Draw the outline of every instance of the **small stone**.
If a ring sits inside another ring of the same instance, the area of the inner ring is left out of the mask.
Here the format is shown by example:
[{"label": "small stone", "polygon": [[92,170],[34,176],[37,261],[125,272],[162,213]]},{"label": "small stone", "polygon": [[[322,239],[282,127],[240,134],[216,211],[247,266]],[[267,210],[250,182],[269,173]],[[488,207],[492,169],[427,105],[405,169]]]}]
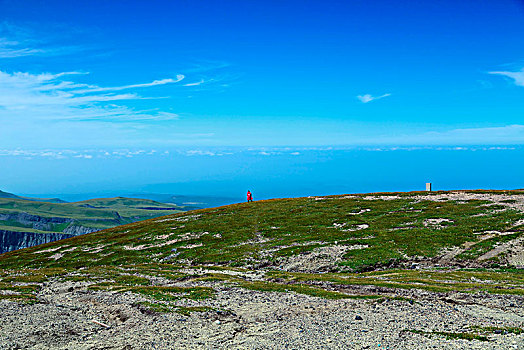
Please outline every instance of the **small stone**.
[{"label": "small stone", "polygon": [[220,320],[216,320],[215,323],[216,324],[221,324],[221,321]]},{"label": "small stone", "polygon": [[355,320],[363,320],[363,319],[360,315],[356,315]]}]

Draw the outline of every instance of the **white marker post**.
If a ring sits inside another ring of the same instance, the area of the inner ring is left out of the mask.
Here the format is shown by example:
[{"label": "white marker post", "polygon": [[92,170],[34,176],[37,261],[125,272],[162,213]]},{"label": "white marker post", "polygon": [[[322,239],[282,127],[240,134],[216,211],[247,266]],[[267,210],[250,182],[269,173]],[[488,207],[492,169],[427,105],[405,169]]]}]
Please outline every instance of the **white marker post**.
[{"label": "white marker post", "polygon": [[426,191],[431,192],[432,190],[432,183],[426,183]]}]

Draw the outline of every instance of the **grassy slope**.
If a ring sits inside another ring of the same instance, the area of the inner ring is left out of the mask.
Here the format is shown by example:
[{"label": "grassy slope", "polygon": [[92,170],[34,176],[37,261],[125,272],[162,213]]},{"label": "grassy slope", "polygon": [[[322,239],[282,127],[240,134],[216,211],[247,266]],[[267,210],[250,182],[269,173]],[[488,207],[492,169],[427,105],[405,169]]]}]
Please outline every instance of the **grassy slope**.
[{"label": "grassy slope", "polygon": [[[366,200],[361,197],[327,197],[321,200],[313,198],[281,199],[239,204],[178,214],[169,217],[139,222],[47,245],[49,247],[65,244],[88,248],[104,243],[111,245],[103,251],[114,256],[97,259],[95,264],[121,264],[161,260],[172,254],[172,250],[176,248],[178,255],[170,260],[176,262],[191,261],[195,264],[245,265],[264,260],[273,260],[281,256],[295,255],[321,246],[365,244],[370,248],[347,251],[341,264],[358,269],[386,264],[393,260],[399,261],[418,256],[433,257],[443,248],[459,246],[466,242],[478,240],[478,232],[511,230],[514,222],[524,218],[524,214],[511,210],[500,211],[486,202],[474,200],[460,203],[452,202],[419,201],[406,194],[400,198],[391,200]],[[77,218],[108,218],[115,216],[107,210],[76,207],[73,212]],[[91,254],[72,254],[62,259],[60,265],[83,266],[94,263]],[[24,257],[32,257],[32,252],[43,248],[36,247],[9,254],[24,265]],[[424,219],[445,218],[451,221],[444,226],[433,227],[424,225]],[[40,260],[28,259],[29,266],[53,266],[43,253]],[[495,243],[507,236],[501,236],[487,242]],[[63,206],[46,203],[40,207]],[[127,248],[137,246],[148,248],[135,250]],[[184,248],[184,246],[202,244],[200,247]],[[370,225],[365,229],[356,229],[363,224]],[[97,203],[111,204],[107,199]],[[334,223],[345,225],[338,229]],[[272,251],[271,256],[267,256],[266,251]],[[363,209],[370,210],[357,215]],[[179,238],[177,242],[165,243]],[[36,212],[45,210],[38,207]],[[9,257],[4,257],[0,265]],[[467,256],[471,259],[477,256]]]},{"label": "grassy slope", "polygon": [[0,198],[20,198],[20,197],[15,195],[11,193],[5,192],[0,190]]},{"label": "grassy slope", "polygon": [[[452,266],[445,270],[430,268],[415,270],[402,269],[402,263],[409,260],[428,261],[440,254],[443,248],[459,247],[466,242],[478,242],[482,249],[471,249],[473,253],[460,256],[458,262],[472,261],[502,241],[522,236],[522,231],[481,241],[478,234],[487,231],[505,232],[514,229],[514,223],[524,218],[524,214],[514,210],[491,205],[486,201],[444,202],[422,201],[414,197],[415,193],[402,193],[390,200],[377,199],[365,200],[366,195],[313,198],[281,199],[239,204],[172,215],[148,220],[0,255],[0,274],[12,279],[13,274],[22,278],[41,275],[46,279],[55,274],[69,279],[93,281],[93,289],[111,289],[159,296],[161,301],[175,293],[162,286],[152,286],[148,276],[160,276],[172,280],[217,281],[234,284],[244,288],[271,291],[289,291],[333,298],[352,297],[338,291],[346,286],[372,285],[397,289],[422,289],[438,292],[456,291],[469,292],[483,291],[491,293],[524,295],[524,279],[521,271],[512,269],[508,266],[503,270],[481,268],[475,271]],[[325,246],[334,245],[368,245],[365,249],[347,250],[339,263],[339,273],[296,273],[277,270],[281,260]],[[224,271],[245,273],[258,266],[266,266],[263,281],[253,281]],[[423,224],[426,219],[449,219],[449,223],[437,227]],[[188,273],[187,269],[193,269],[202,265],[217,272]],[[489,264],[502,263],[495,258]],[[107,282],[96,283],[99,279]]]},{"label": "grassy slope", "polygon": [[[139,209],[142,208],[166,208],[177,209],[176,206],[160,203],[151,200],[123,198],[100,199],[96,199],[81,202],[69,203],[54,203],[31,201],[14,198],[0,198],[0,213],[13,213],[22,212],[47,218],[51,217],[70,218],[76,221],[74,224],[102,229],[112,227],[118,225],[168,214],[173,212],[173,210],[157,210]],[[34,232],[29,226],[14,222],[5,220],[0,222],[0,229],[5,229],[17,227],[19,232]],[[60,232],[67,227],[67,224],[58,224],[53,227],[52,232]]]}]

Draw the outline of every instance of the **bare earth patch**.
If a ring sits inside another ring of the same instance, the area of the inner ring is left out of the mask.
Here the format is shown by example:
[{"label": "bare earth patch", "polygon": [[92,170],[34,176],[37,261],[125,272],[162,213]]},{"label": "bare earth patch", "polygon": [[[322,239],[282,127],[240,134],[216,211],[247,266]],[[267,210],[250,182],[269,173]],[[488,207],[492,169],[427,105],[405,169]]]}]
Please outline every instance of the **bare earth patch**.
[{"label": "bare earth patch", "polygon": [[334,271],[338,266],[338,262],[340,262],[342,257],[348,250],[357,249],[363,249],[368,248],[368,245],[331,245],[329,246],[319,247],[305,253],[293,256],[282,258],[279,265],[280,269],[285,271],[302,272],[325,271]]},{"label": "bare earth patch", "polygon": [[520,237],[500,245],[479,257],[478,260],[481,261],[490,259],[499,255],[503,253],[508,253],[512,263],[517,267],[524,267],[522,259],[524,251],[524,237]]},{"label": "bare earth patch", "polygon": [[71,282],[60,283],[52,282],[39,292],[39,298],[46,302],[32,305],[22,305],[12,301],[0,300],[0,318],[3,322],[0,332],[0,348],[10,350],[26,348],[35,349],[229,349],[448,349],[523,349],[524,335],[512,333],[491,333],[487,341],[456,339],[438,335],[428,336],[410,331],[461,333],[471,332],[478,327],[493,327],[500,329],[524,326],[524,316],[521,297],[484,295],[423,293],[407,290],[417,301],[413,303],[403,300],[326,299],[294,293],[264,292],[223,286],[215,298],[203,300],[181,300],[175,303],[182,307],[201,307],[203,311],[189,313],[185,315],[175,312],[162,313],[149,310],[143,303],[152,302],[147,298],[138,294],[85,290],[85,283]]}]

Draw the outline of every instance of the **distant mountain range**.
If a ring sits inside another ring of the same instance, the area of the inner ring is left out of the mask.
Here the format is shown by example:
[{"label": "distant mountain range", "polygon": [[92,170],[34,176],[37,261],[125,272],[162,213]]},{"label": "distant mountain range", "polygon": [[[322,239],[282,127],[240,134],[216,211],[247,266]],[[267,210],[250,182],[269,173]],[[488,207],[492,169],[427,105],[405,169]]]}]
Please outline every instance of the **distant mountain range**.
[{"label": "distant mountain range", "polygon": [[66,203],[66,201],[64,201],[58,198],[36,198],[20,196],[11,193],[5,192],[0,190],[0,198],[10,198],[26,200],[31,201],[47,202],[52,203]]},{"label": "distant mountain range", "polygon": [[179,206],[184,207],[185,210],[208,208],[232,204],[238,202],[238,198],[226,197],[190,195],[157,194],[153,193],[139,193],[130,195],[133,197],[145,198],[164,203],[170,203]]},{"label": "distant mountain range", "polygon": [[[184,195],[164,193],[134,192],[115,193],[110,192],[96,193],[72,194],[33,194],[22,196],[0,191],[0,198],[15,198],[35,201],[39,201],[55,203],[78,202],[91,198],[103,198],[120,196],[130,198],[136,198],[149,199],[158,202],[173,204],[179,207],[183,207],[183,210],[201,209],[226,205],[237,203],[243,199],[243,196],[240,198],[206,195]],[[60,197],[58,198],[35,198],[37,197]]]},{"label": "distant mountain range", "polygon": [[43,199],[19,196],[8,192],[0,191],[0,253],[32,246],[91,232],[187,210],[194,207],[187,208],[173,204],[163,203],[148,199],[118,197],[112,198],[93,199],[69,203],[57,198],[47,198]]}]

